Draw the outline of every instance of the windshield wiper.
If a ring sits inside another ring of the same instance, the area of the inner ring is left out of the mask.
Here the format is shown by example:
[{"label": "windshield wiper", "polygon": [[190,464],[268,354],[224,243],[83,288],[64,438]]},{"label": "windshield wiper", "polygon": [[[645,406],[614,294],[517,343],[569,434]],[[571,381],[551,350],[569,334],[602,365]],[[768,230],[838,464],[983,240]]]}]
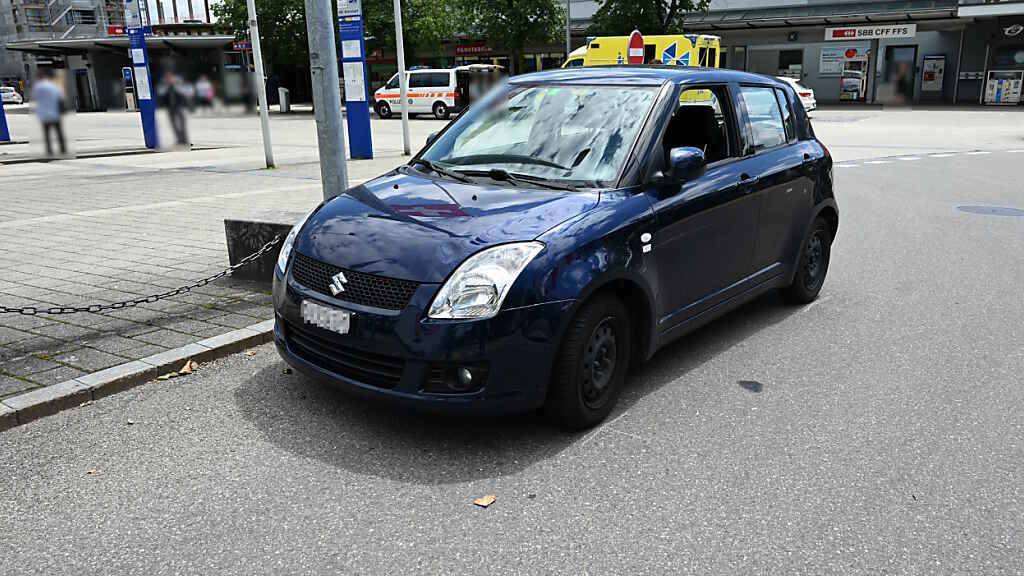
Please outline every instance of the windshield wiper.
[{"label": "windshield wiper", "polygon": [[473,154],[471,155],[461,156],[445,158],[444,161],[449,164],[467,166],[471,165],[490,164],[526,164],[537,165],[569,171],[571,168],[551,161],[526,155],[512,154]]},{"label": "windshield wiper", "polygon": [[419,164],[436,173],[465,183],[472,183],[471,179],[460,173],[440,166],[428,160],[422,158],[415,160],[414,164]]},{"label": "windshield wiper", "polygon": [[516,185],[531,185],[551,189],[572,191],[576,191],[577,187],[573,185],[554,182],[544,177],[512,173],[503,169],[494,168],[487,170],[459,171],[466,174],[487,176],[494,180],[501,181],[506,181]]}]

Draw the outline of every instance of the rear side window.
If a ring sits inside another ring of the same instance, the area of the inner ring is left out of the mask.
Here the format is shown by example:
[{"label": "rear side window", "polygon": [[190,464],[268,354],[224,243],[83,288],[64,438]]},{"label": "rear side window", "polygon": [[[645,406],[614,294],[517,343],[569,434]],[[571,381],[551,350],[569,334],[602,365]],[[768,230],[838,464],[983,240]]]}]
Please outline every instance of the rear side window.
[{"label": "rear side window", "polygon": [[792,141],[796,139],[796,134],[793,116],[784,91],[781,89],[776,89],[776,95],[782,114],[786,133],[787,141]]},{"label": "rear side window", "polygon": [[409,88],[421,88],[429,86],[429,73],[422,73],[412,72],[409,77]]},{"label": "rear side window", "polygon": [[449,84],[449,73],[441,72],[412,72],[410,80],[410,87],[415,88],[428,88],[447,87]]},{"label": "rear side window", "polygon": [[756,152],[784,144],[787,140],[786,128],[775,90],[768,87],[762,87],[740,86],[740,95],[747,111],[751,139],[750,146],[752,152]]}]

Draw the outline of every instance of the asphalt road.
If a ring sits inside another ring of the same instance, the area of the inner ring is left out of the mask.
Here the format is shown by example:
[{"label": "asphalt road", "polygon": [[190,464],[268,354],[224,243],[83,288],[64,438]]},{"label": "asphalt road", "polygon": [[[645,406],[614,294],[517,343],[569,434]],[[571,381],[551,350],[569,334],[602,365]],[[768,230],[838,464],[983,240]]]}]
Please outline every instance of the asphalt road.
[{"label": "asphalt road", "polygon": [[[1024,569],[1024,256],[1024,217],[970,214],[958,205],[1024,207],[1019,178],[1024,153],[1000,152],[847,164],[836,168],[842,222],[822,298],[805,308],[789,307],[770,294],[674,344],[637,371],[610,422],[587,434],[565,434],[530,416],[481,421],[424,417],[352,399],[295,374],[285,374],[272,346],[205,365],[193,376],[153,384],[0,433],[0,574],[267,574],[300,573],[402,574],[676,573],[725,574],[1020,574]],[[486,493],[498,498],[487,510],[471,504]]]}]

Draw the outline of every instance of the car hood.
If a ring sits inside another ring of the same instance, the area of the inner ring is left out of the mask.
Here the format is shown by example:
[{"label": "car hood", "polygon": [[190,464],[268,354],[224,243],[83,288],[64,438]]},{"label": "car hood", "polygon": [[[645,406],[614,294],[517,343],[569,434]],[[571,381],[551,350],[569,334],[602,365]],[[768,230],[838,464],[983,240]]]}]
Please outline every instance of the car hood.
[{"label": "car hood", "polygon": [[344,268],[372,274],[421,282],[441,282],[468,256],[486,247],[509,242],[533,240],[548,229],[597,205],[600,195],[596,192],[577,192],[492,185],[486,178],[472,184],[443,180],[434,180],[411,172],[404,174],[396,171],[350,189],[327,203],[311,217],[296,240],[295,249],[304,255]]}]

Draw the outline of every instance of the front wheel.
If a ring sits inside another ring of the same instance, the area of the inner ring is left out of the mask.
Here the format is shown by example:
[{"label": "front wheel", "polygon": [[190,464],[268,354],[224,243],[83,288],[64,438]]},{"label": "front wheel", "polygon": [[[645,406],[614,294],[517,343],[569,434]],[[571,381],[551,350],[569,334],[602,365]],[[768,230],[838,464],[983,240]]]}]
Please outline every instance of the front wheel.
[{"label": "front wheel", "polygon": [[433,114],[437,119],[446,120],[450,117],[451,112],[448,106],[443,102],[435,102],[432,109]]},{"label": "front wheel", "polygon": [[379,101],[376,106],[376,111],[379,118],[384,119],[388,119],[392,116],[392,112],[389,104],[385,101]]},{"label": "front wheel", "polygon": [[823,285],[830,261],[830,248],[832,240],[831,228],[825,218],[819,217],[813,223],[811,233],[805,241],[798,262],[798,267],[794,277],[793,283],[782,290],[783,297],[791,303],[800,304],[808,303],[816,299]]},{"label": "front wheel", "polygon": [[571,321],[564,338],[554,368],[545,406],[546,417],[555,424],[568,429],[585,429],[600,423],[612,410],[624,384],[631,355],[631,334],[628,314],[623,304],[612,295],[600,295],[585,304]]}]

